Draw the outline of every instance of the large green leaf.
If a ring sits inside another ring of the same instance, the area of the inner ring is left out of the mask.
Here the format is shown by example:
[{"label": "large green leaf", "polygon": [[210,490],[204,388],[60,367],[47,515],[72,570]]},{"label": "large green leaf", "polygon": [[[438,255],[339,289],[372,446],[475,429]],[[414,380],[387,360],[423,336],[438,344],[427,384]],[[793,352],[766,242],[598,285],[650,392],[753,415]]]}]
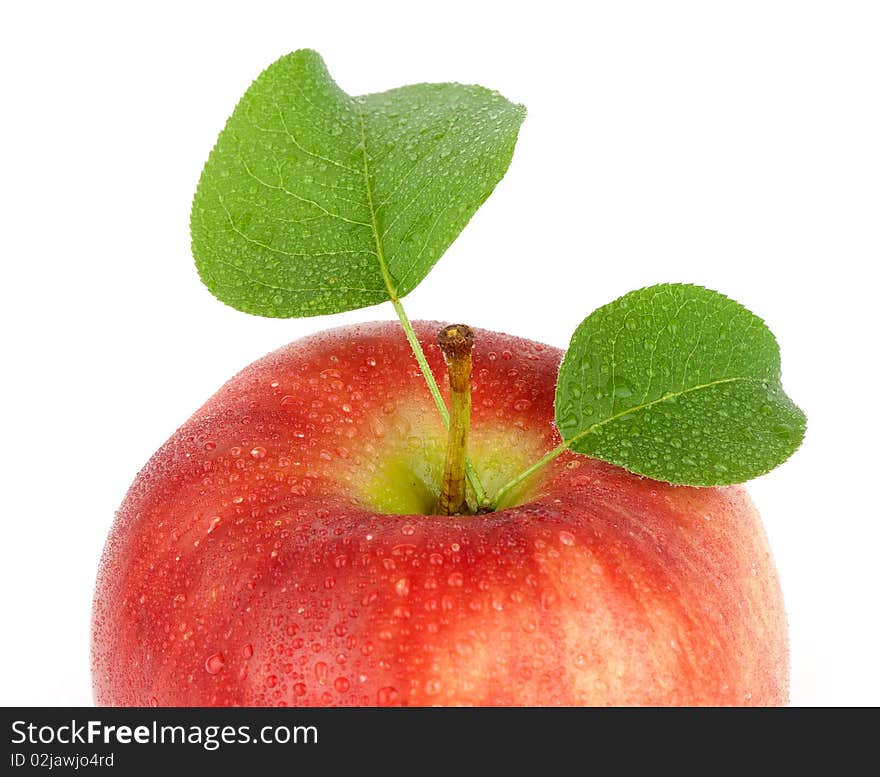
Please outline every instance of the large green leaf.
[{"label": "large green leaf", "polygon": [[296,317],[340,312],[402,297],[418,285],[507,171],[525,110],[483,87],[454,84],[420,84],[362,97],[350,97],[334,83],[318,53],[303,49],[275,61],[251,86],[231,116],[204,168],[193,204],[191,223],[193,252],[200,275],[210,290],[222,301],[248,313],[276,317]]}]

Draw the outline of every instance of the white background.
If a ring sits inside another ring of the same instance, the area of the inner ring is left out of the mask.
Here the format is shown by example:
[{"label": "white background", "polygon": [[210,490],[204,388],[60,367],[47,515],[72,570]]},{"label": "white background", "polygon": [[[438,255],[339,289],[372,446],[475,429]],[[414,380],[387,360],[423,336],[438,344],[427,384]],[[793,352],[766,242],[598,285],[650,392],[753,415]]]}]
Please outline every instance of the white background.
[{"label": "white background", "polygon": [[390,305],[320,319],[270,320],[246,316],[220,304],[201,286],[189,254],[188,211],[200,169],[224,121],[252,79],[277,56],[306,45],[320,50],[343,89],[361,94],[419,81],[465,81],[492,86],[530,109],[509,174],[424,283],[406,301],[411,317],[458,320],[564,346],[577,323],[596,307],[633,288],[661,281],[689,281],[722,290],[764,317],[781,342],[785,387],[810,416],[807,443],[786,465],[749,486],[761,509],[782,578],[791,629],[793,704],[879,704],[878,560],[877,267],[880,252],[880,6],[870,2],[706,2],[526,3],[254,2],[232,3],[7,3],[0,14],[0,170],[2,365],[2,476],[0,705],[90,704],[89,615],[96,567],[114,512],[136,472],[172,431],[235,371],[266,352],[312,331],[349,322],[392,318]]}]

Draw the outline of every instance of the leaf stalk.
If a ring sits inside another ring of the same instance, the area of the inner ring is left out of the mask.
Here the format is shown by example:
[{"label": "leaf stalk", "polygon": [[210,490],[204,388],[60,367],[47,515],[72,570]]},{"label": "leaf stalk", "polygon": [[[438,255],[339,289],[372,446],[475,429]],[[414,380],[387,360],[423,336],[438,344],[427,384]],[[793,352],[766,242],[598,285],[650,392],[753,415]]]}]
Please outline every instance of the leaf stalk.
[{"label": "leaf stalk", "polygon": [[555,448],[550,451],[499,489],[494,498],[491,500],[490,507],[492,511],[497,510],[508,493],[545,466],[569,449],[572,441],[564,441]]}]

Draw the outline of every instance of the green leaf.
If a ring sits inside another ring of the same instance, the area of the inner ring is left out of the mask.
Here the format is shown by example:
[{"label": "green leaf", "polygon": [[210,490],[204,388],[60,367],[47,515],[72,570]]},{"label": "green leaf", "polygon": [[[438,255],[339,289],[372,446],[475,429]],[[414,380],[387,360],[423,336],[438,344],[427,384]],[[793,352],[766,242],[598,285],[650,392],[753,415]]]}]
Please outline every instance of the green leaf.
[{"label": "green leaf", "polygon": [[362,97],[350,97],[333,82],[317,52],[301,50],[279,59],[259,76],[233,112],[207,162],[198,185],[191,216],[192,246],[197,267],[205,284],[222,301],[245,312],[272,317],[298,317],[340,312],[403,297],[418,285],[507,171],[525,109],[482,87],[453,84],[420,84]]},{"label": "green leaf", "polygon": [[560,368],[556,397],[556,421],[561,434],[573,450],[616,464],[636,473],[677,484],[712,486],[746,481],[777,467],[799,447],[805,431],[805,416],[783,392],[780,382],[780,358],[776,340],[760,318],[722,294],[693,285],[663,284],[632,292],[592,313],[577,329]]}]

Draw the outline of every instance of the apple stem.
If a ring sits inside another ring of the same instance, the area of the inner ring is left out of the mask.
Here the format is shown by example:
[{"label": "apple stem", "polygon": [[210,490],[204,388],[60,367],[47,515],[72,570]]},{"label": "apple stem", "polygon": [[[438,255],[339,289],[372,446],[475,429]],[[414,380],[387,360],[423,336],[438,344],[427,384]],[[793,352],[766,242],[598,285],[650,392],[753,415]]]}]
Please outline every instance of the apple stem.
[{"label": "apple stem", "polygon": [[472,353],[474,339],[472,330],[467,325],[449,325],[438,333],[438,342],[447,365],[450,388],[450,419],[444,468],[437,508],[437,514],[448,515],[469,513],[466,497],[466,467],[467,449],[470,425],[471,397]]},{"label": "apple stem", "polygon": [[[410,321],[401,302],[396,296],[392,294],[391,301],[423,376],[443,422],[446,428],[450,429],[450,415],[430,367]],[[470,460],[465,458],[465,470],[468,481],[473,491],[476,502],[479,507],[488,507],[489,500],[478,476]]]}]

